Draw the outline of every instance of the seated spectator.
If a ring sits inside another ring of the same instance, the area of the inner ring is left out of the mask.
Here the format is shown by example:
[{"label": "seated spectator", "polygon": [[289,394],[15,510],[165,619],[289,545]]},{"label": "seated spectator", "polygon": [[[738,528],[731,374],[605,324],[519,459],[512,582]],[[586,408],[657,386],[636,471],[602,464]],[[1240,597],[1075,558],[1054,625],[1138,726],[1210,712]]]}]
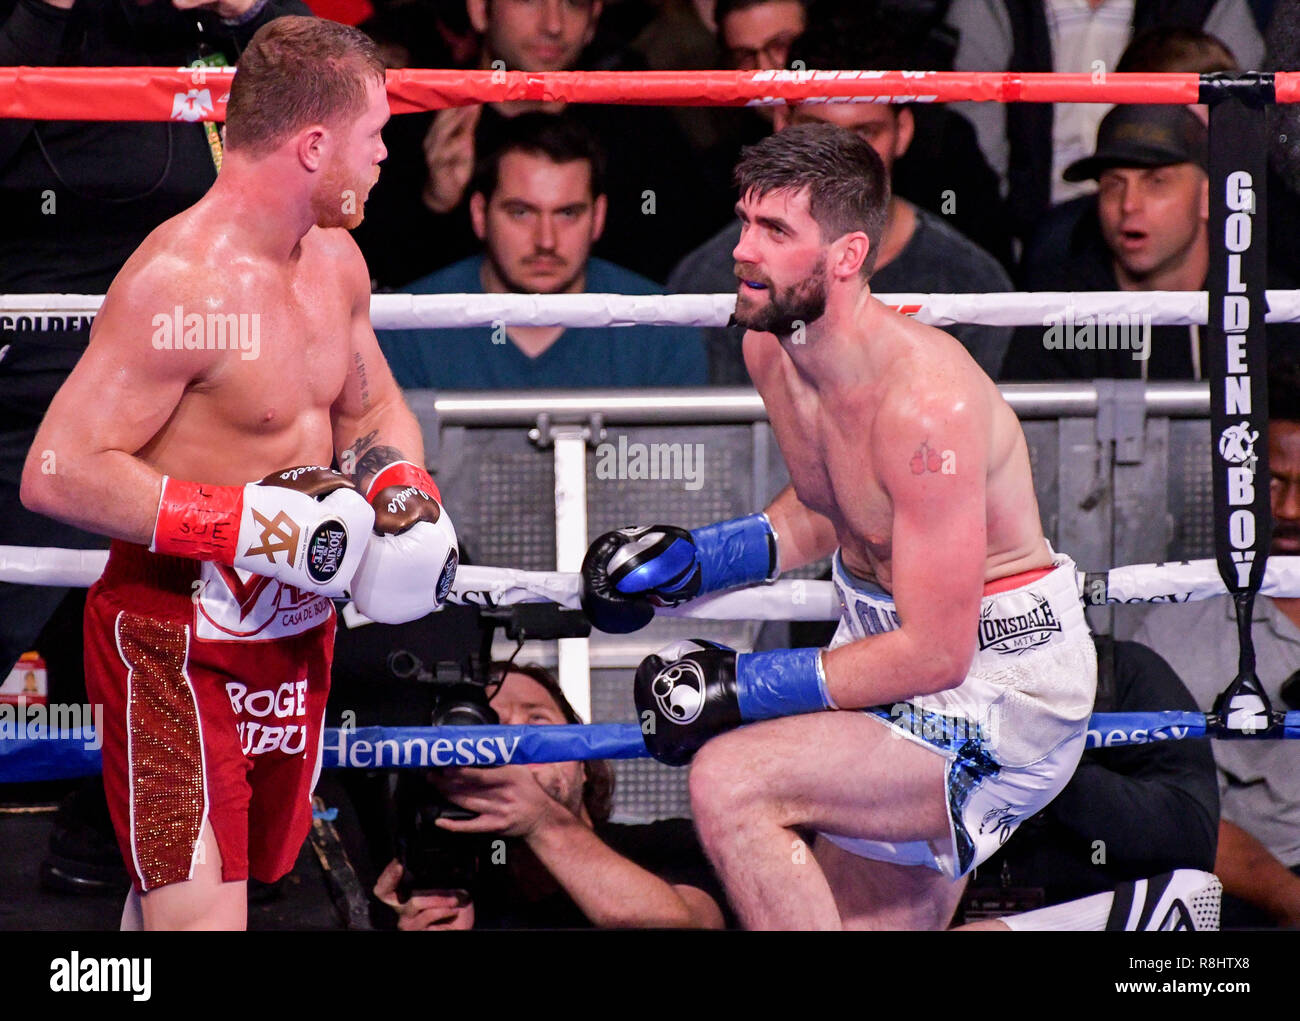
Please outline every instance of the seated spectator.
[{"label": "seated spectator", "polygon": [[[509,120],[524,112],[559,112],[565,104],[524,101],[468,105],[430,113],[392,116],[383,134],[389,157],[367,204],[365,222],[354,232],[378,287],[404,289],[410,281],[466,256],[477,247],[469,215],[467,185],[478,154],[496,148]],[[670,112],[664,108],[597,104],[573,106],[572,111],[610,152],[608,184],[608,229],[601,244],[601,255],[656,280],[663,279],[676,260],[723,222],[727,206],[723,183],[682,172],[681,160],[691,145]],[[566,0],[562,3],[513,0],[465,0],[470,22],[482,41],[476,66],[538,73],[579,69],[585,48],[595,37],[603,6],[601,0]]]},{"label": "seated spectator", "polygon": [[[770,70],[786,68],[790,46],[806,30],[808,17],[807,0],[718,0],[715,11],[719,42],[728,66],[736,70]],[[774,107],[758,107],[755,113],[771,124]]]},{"label": "seated spectator", "polygon": [[[714,70],[722,65],[718,36],[712,21],[706,24],[701,11],[692,0],[658,0],[657,9],[621,55],[619,69],[633,69],[630,65],[637,61],[647,70]],[[691,141],[696,153],[711,154],[729,141],[736,123],[747,111],[724,107],[694,106],[670,106],[669,111]],[[724,183],[732,162],[729,158],[725,165]],[[607,15],[602,21],[602,25],[610,20]]]},{"label": "seated spectator", "polygon": [[[723,895],[699,846],[689,819],[672,819],[639,826],[610,823],[614,776],[607,762],[595,761],[441,769],[432,781],[448,801],[479,814],[474,820],[438,822],[450,832],[506,836],[505,864],[482,863],[471,900],[463,891],[420,892],[402,902],[397,891],[403,872],[400,862],[392,861],[376,883],[375,895],[397,913],[400,930],[609,927],[723,928]],[[501,667],[506,671],[490,702],[504,725],[553,725],[581,723],[553,677],[539,666]]]},{"label": "seated spectator", "polygon": [[477,58],[477,40],[469,26],[464,5],[460,0],[442,0],[438,2],[383,4],[357,26],[375,41],[388,68],[445,68],[467,66]]},{"label": "seated spectator", "polygon": [[[1029,291],[1199,291],[1205,288],[1209,262],[1208,133],[1202,119],[1187,106],[1125,105],[1114,108],[1101,122],[1095,154],[1068,167],[1065,174],[1073,178],[1096,177],[1100,186],[1094,209],[1084,213],[1073,231],[1063,237],[1064,251],[1041,253],[1033,264],[1024,266],[1024,285]],[[1001,372],[1002,380],[1090,380],[1096,378],[1159,380],[1198,380],[1206,377],[1206,332],[1199,326],[1154,326],[1134,312],[1074,321],[1063,313],[1037,325],[1017,328]],[[1283,349],[1296,343],[1297,327],[1286,323],[1266,326],[1270,346]],[[1289,286],[1276,267],[1269,267],[1269,287]]]},{"label": "seated spectator", "polygon": [[[778,127],[813,120],[828,121],[857,132],[874,147],[891,173],[894,189],[886,231],[870,282],[874,293],[907,292],[957,293],[1010,291],[1011,283],[998,262],[939,217],[902,197],[908,193],[903,157],[914,143],[917,107],[906,104],[807,104],[778,110]],[[843,69],[908,67],[910,63],[886,34],[865,32],[859,37],[847,36],[832,23],[823,27],[815,23],[790,50],[790,62],[802,61],[802,67]],[[741,227],[737,220],[681,262],[668,280],[670,289],[680,293],[713,293],[737,290],[732,252],[740,238]],[[742,328],[709,330],[710,380],[717,384],[748,383],[741,354]],[[1008,328],[961,325],[949,328],[990,375],[995,375],[1002,361],[1011,332]],[[970,201],[963,192],[960,201]]]},{"label": "seated spectator", "polygon": [[[713,13],[715,24],[715,57],[709,67],[723,67],[733,70],[766,70],[786,68],[789,45],[806,29],[809,0],[718,0]],[[681,108],[679,112],[701,111],[707,114],[717,133],[709,152],[709,166],[717,165],[722,169],[720,197],[724,204],[730,193],[730,175],[742,149],[759,141],[772,132],[775,106],[723,107]]]},{"label": "seated spectator", "polygon": [[[1000,915],[1059,903],[1110,890],[1118,884],[1177,869],[1213,869],[1218,819],[1218,794],[1213,757],[1206,741],[1184,740],[1086,750],[1070,783],[1044,811],[1024,821],[1003,847],[977,870],[964,895],[961,910],[969,921],[990,910]],[[1097,636],[1098,686],[1094,712],[1196,711],[1196,702],[1166,662],[1141,644]]]},{"label": "seated spectator", "polygon": [[[1114,108],[1101,122],[1095,154],[1066,168],[1066,176],[1074,180],[1093,178],[1100,182],[1094,216],[1080,220],[1067,251],[1043,255],[1034,265],[1025,266],[1025,285],[1030,291],[1203,290],[1209,265],[1208,219],[1207,128],[1195,113],[1183,106],[1125,105]],[[1016,329],[1001,378],[1047,380],[1108,378],[1199,379],[1203,376],[1202,330],[1197,326],[1147,326],[1125,320],[1121,329],[1090,330],[1066,321]]]},{"label": "seated spectator", "polygon": [[[1119,59],[1116,73],[1165,72],[1211,73],[1237,71],[1239,67],[1234,56],[1220,40],[1200,30],[1162,27],[1147,30],[1136,35]],[[1055,205],[1039,220],[1026,242],[1022,256],[1022,267],[1028,270],[1046,259],[1053,259],[1075,242],[1075,230],[1085,237],[1090,224],[1095,229],[1096,193],[1089,193]],[[1194,107],[1207,120],[1208,107]],[[1276,207],[1270,197],[1270,210]]]},{"label": "seated spectator", "polygon": [[[607,202],[604,186],[603,154],[590,132],[568,115],[530,113],[510,120],[504,141],[477,168],[469,206],[474,231],[484,250],[408,285],[411,293],[660,293],[651,280],[589,255],[605,226]],[[541,388],[703,385],[706,381],[706,361],[701,331],[693,328],[639,326],[587,328],[497,326],[493,327],[379,331],[379,341],[400,386],[448,389]]]},{"label": "seated spectator", "polygon": [[[1224,926],[1284,925],[1300,927],[1300,747],[1294,741],[1215,741],[1211,743],[1218,771],[1222,815],[1215,868],[1224,885]],[[1232,598],[1226,597],[1149,610],[1133,637],[1162,655],[1187,684],[1202,710],[1207,712],[1238,672],[1237,623]],[[1278,363],[1270,369],[1268,450],[1273,525],[1271,554],[1300,556],[1300,368]],[[1300,709],[1295,678],[1300,670],[1300,599],[1255,596],[1252,630],[1258,678],[1275,709]]]},{"label": "seated spectator", "polygon": [[[1246,69],[1259,69],[1264,50],[1261,35],[1246,0],[1087,0],[1046,0],[1042,3],[1023,0],[952,0],[947,23],[961,34],[953,66],[959,71],[991,71],[1105,73],[1115,70],[1120,55],[1134,34],[1156,26],[1201,29],[1223,41]],[[966,103],[956,107],[975,126],[984,155],[1002,180],[1015,235],[1025,240],[1049,206],[1082,194],[1082,183],[1062,181],[1062,170],[1088,152],[1106,108],[1103,104]]]}]

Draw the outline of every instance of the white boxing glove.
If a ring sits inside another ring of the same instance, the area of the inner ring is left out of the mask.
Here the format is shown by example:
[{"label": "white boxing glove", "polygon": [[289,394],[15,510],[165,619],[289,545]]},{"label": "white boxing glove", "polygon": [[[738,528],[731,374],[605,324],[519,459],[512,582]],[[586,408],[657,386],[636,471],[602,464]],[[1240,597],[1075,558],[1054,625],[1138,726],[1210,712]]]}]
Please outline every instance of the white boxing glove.
[{"label": "white boxing glove", "polygon": [[371,487],[371,504],[375,511],[374,529],[352,582],[351,593],[357,610],[373,621],[388,624],[399,624],[418,619],[439,608],[446,602],[459,562],[458,545],[451,519],[434,495],[437,491],[430,480],[412,479],[411,484],[404,484],[403,475],[425,474],[411,466],[412,471],[380,472]]},{"label": "white boxing glove", "polygon": [[150,550],[158,553],[222,562],[323,596],[344,596],[362,559],[373,527],[374,511],[348,478],[323,466],[289,468],[243,487],[202,484],[165,477]]}]

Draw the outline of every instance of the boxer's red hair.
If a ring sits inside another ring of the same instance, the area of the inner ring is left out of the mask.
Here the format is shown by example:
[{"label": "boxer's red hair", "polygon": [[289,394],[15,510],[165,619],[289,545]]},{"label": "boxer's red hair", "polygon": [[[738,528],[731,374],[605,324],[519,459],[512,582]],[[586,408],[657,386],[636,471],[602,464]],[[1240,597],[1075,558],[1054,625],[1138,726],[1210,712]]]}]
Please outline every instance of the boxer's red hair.
[{"label": "boxer's red hair", "polygon": [[261,154],[273,149],[297,131],[311,124],[325,124],[358,116],[366,109],[366,79],[384,82],[385,68],[375,43],[357,29],[324,19],[287,16],[275,19],[258,30],[239,59],[227,107],[225,141],[227,148]]}]

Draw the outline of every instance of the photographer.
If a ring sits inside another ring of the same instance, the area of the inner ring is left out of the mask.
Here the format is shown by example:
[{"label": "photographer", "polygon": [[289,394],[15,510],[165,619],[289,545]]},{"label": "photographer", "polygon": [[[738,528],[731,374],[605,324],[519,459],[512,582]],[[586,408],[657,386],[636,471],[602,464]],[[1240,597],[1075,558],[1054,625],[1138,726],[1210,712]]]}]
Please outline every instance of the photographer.
[{"label": "photographer", "polygon": [[[449,802],[479,815],[469,820],[439,819],[437,825],[449,832],[509,838],[482,861],[471,896],[463,891],[416,892],[403,902],[398,891],[403,872],[400,862],[392,861],[379,878],[373,893],[397,913],[399,929],[630,927],[723,928],[722,895],[686,819],[666,820],[640,826],[609,823],[614,775],[607,762],[569,762],[439,770],[430,781]],[[555,725],[580,723],[554,678],[539,666],[510,666],[489,701],[503,725]]]}]

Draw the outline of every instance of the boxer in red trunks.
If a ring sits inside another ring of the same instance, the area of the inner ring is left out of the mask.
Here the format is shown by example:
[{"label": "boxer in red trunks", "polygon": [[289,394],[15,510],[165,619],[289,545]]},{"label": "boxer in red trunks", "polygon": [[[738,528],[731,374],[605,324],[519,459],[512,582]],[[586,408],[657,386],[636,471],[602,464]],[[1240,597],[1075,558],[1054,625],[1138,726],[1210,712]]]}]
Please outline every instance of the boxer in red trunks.
[{"label": "boxer in red trunks", "polygon": [[317,771],[334,631],[333,597],[350,594],[363,614],[389,623],[412,619],[437,608],[457,566],[455,534],[423,464],[421,432],[391,377],[370,325],[368,267],[345,229],[357,224],[386,152],[379,133],[388,116],[383,62],[365,35],[332,21],[287,17],[268,23],[250,41],[230,88],[223,169],[205,198],[151,233],[110,287],[86,352],[49,409],[25,466],[21,494],[26,507],[114,538],[107,570],[89,594],[86,617],[87,686],[92,699],[105,704],[104,773],[111,814],[146,929],[245,927],[247,877],[272,881],[290,870],[310,824],[310,793]]}]

